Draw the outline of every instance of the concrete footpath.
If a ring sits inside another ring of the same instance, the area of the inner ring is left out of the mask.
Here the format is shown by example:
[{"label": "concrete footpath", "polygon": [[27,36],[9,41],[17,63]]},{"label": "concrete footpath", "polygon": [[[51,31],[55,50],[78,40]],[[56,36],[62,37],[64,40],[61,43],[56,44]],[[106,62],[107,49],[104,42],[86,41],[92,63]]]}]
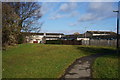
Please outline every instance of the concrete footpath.
[{"label": "concrete footpath", "polygon": [[102,54],[98,53],[100,54],[95,54],[88,56],[87,56],[80,58],[75,61],[74,62],[74,63],[69,66],[66,70],[64,75],[59,79],[62,80],[74,80],[72,79],[78,80],[76,79],[81,80],[91,80],[92,79],[92,75],[93,69],[92,71],[92,66],[96,58],[104,55],[108,55],[110,53],[100,53]]}]

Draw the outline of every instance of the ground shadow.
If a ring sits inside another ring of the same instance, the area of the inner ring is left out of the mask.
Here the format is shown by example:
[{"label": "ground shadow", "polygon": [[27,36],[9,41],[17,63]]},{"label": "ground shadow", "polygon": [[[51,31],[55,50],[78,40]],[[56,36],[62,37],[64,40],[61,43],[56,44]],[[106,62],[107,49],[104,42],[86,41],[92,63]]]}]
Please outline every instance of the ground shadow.
[{"label": "ground shadow", "polygon": [[[86,47],[78,46],[74,46],[79,50],[81,51],[79,52],[84,52],[82,53],[86,54],[90,56],[85,56],[77,59],[65,70],[65,74],[60,77],[60,79],[68,80],[64,77],[66,77],[66,75],[72,76],[76,74],[73,74],[69,74],[69,73],[73,68],[75,70],[74,66],[79,65],[80,65],[84,66],[84,63],[87,62],[89,63],[87,64],[91,64],[88,66],[88,68],[90,71],[89,76],[82,78],[86,80],[90,79],[91,80],[93,77],[92,73],[93,71],[92,67],[96,58],[101,57],[102,57],[117,58],[118,58],[118,57],[120,53],[118,54],[115,52],[118,52],[114,49],[109,48],[105,48],[99,47],[100,48],[96,47],[92,47],[88,46],[89,47],[85,46]],[[76,69],[76,73],[78,72],[78,69]],[[85,73],[84,77],[86,75]],[[78,78],[81,79],[81,77]],[[103,56],[106,55],[108,56]],[[81,66],[77,66],[79,67]]]},{"label": "ground shadow", "polygon": [[[96,58],[101,56],[114,58],[119,57],[120,57],[120,50],[118,51],[119,53],[117,53],[117,50],[109,48],[103,48],[99,47],[101,48],[95,47],[91,47],[87,46],[89,47],[85,46],[87,47],[76,47],[77,49],[83,52],[85,53],[83,54],[89,54],[87,55],[91,54],[93,57],[97,57]],[[104,56],[104,55],[108,55],[108,56]],[[109,55],[110,55],[111,56],[109,56]],[[113,56],[112,57],[112,55],[113,55]]]}]

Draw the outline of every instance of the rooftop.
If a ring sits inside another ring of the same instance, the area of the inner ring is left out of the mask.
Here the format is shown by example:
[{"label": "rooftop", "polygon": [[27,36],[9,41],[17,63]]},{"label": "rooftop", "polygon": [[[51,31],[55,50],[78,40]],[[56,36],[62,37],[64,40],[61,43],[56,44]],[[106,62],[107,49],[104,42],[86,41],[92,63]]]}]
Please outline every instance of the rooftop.
[{"label": "rooftop", "polygon": [[97,34],[117,34],[115,32],[109,31],[87,31],[88,33]]},{"label": "rooftop", "polygon": [[[28,32],[29,33],[24,32],[25,34],[38,35],[44,35],[44,33],[32,33]],[[65,35],[62,33],[45,33],[47,35]]]}]

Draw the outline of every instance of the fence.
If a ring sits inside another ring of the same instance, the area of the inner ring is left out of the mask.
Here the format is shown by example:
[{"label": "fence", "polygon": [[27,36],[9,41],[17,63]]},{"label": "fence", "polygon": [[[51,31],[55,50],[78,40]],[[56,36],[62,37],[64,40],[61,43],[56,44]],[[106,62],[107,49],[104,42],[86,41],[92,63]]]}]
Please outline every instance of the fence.
[{"label": "fence", "polygon": [[[116,46],[117,40],[98,40],[92,39],[90,40],[85,40],[87,41],[83,40],[82,41],[82,45],[89,45],[102,46]],[[120,39],[119,41],[119,46],[120,44]]]},{"label": "fence", "polygon": [[69,45],[82,45],[82,41],[72,40],[62,40],[62,44]]},{"label": "fence", "polygon": [[60,40],[46,40],[46,44],[62,44],[62,41]]},{"label": "fence", "polygon": [[46,40],[46,44],[58,44],[71,45],[82,45],[82,41],[72,40]]},{"label": "fence", "polygon": [[[99,40],[93,39],[89,39],[91,40],[78,40],[80,41],[74,40],[46,40],[46,44],[59,44],[72,45],[88,45],[101,46],[111,46],[115,47],[117,42],[117,40],[102,40],[104,39]],[[119,46],[120,44],[120,39],[119,41]]]}]

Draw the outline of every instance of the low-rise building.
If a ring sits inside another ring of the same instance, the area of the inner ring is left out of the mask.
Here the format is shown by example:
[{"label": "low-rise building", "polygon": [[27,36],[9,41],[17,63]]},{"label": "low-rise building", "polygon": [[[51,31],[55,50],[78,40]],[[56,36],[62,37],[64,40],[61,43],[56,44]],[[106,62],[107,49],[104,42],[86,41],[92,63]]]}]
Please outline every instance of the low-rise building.
[{"label": "low-rise building", "polygon": [[113,39],[111,38],[115,39],[116,37],[116,33],[115,32],[107,31],[88,31],[85,33],[84,34],[86,38],[99,39]]},{"label": "low-rise building", "polygon": [[65,35],[62,33],[31,33],[29,34],[31,35],[27,36],[26,37],[28,43],[45,43],[45,40],[56,40],[60,39]]},{"label": "low-rise building", "polygon": [[77,40],[90,40],[90,38],[85,38],[77,37]]}]

